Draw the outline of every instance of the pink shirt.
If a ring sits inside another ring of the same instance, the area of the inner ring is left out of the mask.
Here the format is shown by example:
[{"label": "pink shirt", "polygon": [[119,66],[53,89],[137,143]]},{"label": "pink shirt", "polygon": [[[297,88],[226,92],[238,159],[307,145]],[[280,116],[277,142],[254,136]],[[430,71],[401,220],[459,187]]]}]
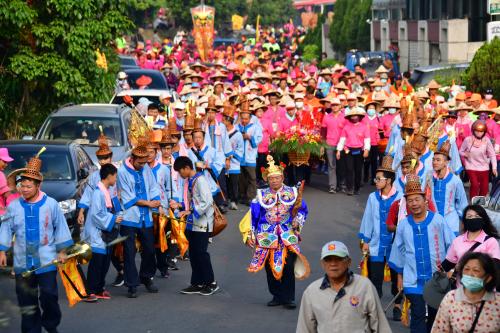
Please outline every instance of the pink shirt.
[{"label": "pink shirt", "polygon": [[350,121],[346,121],[345,125],[342,131],[341,137],[346,137],[345,147],[350,149],[355,148],[364,148],[364,140],[370,137],[369,127],[365,123],[361,122],[354,124]]},{"label": "pink shirt", "polygon": [[9,192],[11,190],[10,189],[7,183],[7,180],[3,171],[0,171],[0,209],[1,209],[6,207],[5,194]]},{"label": "pink shirt", "polygon": [[380,118],[380,127],[384,132],[384,137],[388,138],[390,137],[391,129],[392,129],[391,125],[393,121],[396,116],[396,114],[386,114]]},{"label": "pink shirt", "polygon": [[484,231],[480,231],[482,232],[472,241],[467,239],[468,232],[467,232],[455,238],[447,252],[446,259],[452,263],[457,263],[464,254],[477,242],[482,243],[473,251],[484,253],[489,255],[495,259],[500,260],[500,247],[498,241],[494,237],[490,237],[489,239],[485,241],[487,235]]},{"label": "pink shirt", "polygon": [[341,133],[346,121],[342,112],[338,112],[336,116],[333,112],[329,114],[325,114],[322,121],[322,128],[326,128],[327,132],[326,137],[326,143],[330,146],[337,146],[340,138]]},{"label": "pink shirt", "polygon": [[272,121],[269,119],[260,118],[262,119],[259,119],[262,129],[262,140],[258,146],[258,153],[266,153],[266,155],[269,151],[269,149],[270,141],[271,137],[275,135],[275,132],[272,127]]},{"label": "pink shirt", "polygon": [[292,121],[286,114],[284,116],[280,118],[280,120],[278,124],[278,131],[283,132],[284,132],[293,126],[297,126],[299,124],[297,118],[298,117],[294,117]]},{"label": "pink shirt", "polygon": [[377,146],[379,141],[380,136],[379,135],[380,122],[378,117],[376,116],[372,119],[371,119],[367,116],[363,118],[362,122],[366,124],[369,128],[370,134],[370,142],[371,146]]},{"label": "pink shirt", "polygon": [[456,141],[459,150],[461,146],[466,137],[472,135],[471,128],[473,121],[468,116],[462,118],[458,116],[457,122],[456,120],[455,127],[457,132]]},{"label": "pink shirt", "polygon": [[[495,153],[494,148],[489,138],[485,136],[480,141],[473,136],[468,136],[464,141],[459,151],[460,155],[463,158],[465,170],[482,171],[488,171],[490,163],[495,171],[497,167],[497,162]],[[468,158],[464,155],[467,153],[470,154]]]},{"label": "pink shirt", "polygon": [[281,107],[282,106],[277,106],[277,110],[275,112],[272,106],[270,105],[264,114],[262,118],[271,120],[272,123],[274,123],[278,124],[280,119],[283,117],[286,112],[285,108]]},{"label": "pink shirt", "polygon": [[498,125],[493,119],[489,118],[486,120],[487,132],[487,133],[490,138],[494,138],[494,136],[495,130]]}]

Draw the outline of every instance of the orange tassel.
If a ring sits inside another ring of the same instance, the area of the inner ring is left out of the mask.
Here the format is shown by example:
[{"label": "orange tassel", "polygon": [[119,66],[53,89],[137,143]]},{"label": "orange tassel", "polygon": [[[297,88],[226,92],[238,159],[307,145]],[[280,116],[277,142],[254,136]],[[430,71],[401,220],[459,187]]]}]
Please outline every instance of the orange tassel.
[{"label": "orange tassel", "polygon": [[389,267],[387,263],[385,263],[384,272],[384,282],[390,282],[391,280],[391,273]]},{"label": "orange tassel", "polygon": [[165,215],[161,215],[159,218],[159,246],[161,253],[165,252],[168,248],[167,239],[165,230],[167,222],[167,219]]},{"label": "orange tassel", "polygon": [[409,316],[410,308],[410,302],[408,298],[406,296],[402,307],[402,315],[401,320],[403,325],[407,327],[409,326],[410,314]]},{"label": "orange tassel", "polygon": [[73,288],[68,279],[69,278],[72,282],[75,287],[81,295],[86,296],[86,290],[83,281],[82,277],[79,272],[77,268],[77,262],[76,258],[69,258],[65,263],[58,266],[58,270],[64,287],[66,292],[67,298],[69,302],[69,306],[72,307],[78,303],[81,299],[77,292]]},{"label": "orange tassel", "polygon": [[177,243],[181,256],[184,256],[189,246],[189,243],[185,235],[186,223],[181,219],[179,222],[175,217],[172,210],[170,208],[169,212],[169,216],[171,224],[171,238],[173,242]]}]

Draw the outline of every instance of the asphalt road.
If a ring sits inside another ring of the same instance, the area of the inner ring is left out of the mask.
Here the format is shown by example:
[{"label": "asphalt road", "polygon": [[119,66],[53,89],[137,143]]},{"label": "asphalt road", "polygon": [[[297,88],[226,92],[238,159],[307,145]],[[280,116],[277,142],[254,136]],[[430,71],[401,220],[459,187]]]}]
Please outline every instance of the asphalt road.
[{"label": "asphalt road", "polygon": [[[243,246],[238,229],[238,223],[246,210],[246,206],[240,206],[240,211],[228,213],[229,227],[217,237],[209,248],[216,277],[221,289],[218,293],[208,297],[197,295],[183,295],[178,292],[189,284],[190,272],[189,262],[179,262],[180,270],[172,273],[169,279],[156,278],[155,281],[160,290],[159,294],[148,294],[143,287],[139,287],[139,297],[135,299],[126,299],[126,289],[109,286],[108,290],[112,293],[112,299],[94,304],[80,303],[69,309],[64,291],[60,289],[60,303],[63,315],[60,332],[82,333],[95,332],[143,332],[147,333],[166,332],[236,332],[240,333],[257,332],[289,333],[295,330],[299,310],[287,310],[281,307],[273,308],[266,307],[266,302],[272,298],[267,290],[265,272],[251,274],[246,271],[252,253],[247,247]],[[303,231],[302,251],[310,261],[312,271],[309,280],[296,282],[296,300],[299,305],[303,291],[309,283],[323,276],[319,260],[322,245],[331,240],[341,240],[349,247],[353,260],[352,269],[358,273],[358,264],[361,257],[358,240],[356,236],[368,194],[375,189],[371,186],[364,186],[360,196],[350,197],[343,194],[327,194],[326,176],[313,175],[313,184],[305,189],[304,196],[309,208],[309,216]],[[14,281],[3,274],[0,278],[0,332],[20,332],[20,319],[14,289]],[[383,306],[390,301],[390,289],[386,282],[382,302]],[[393,332],[407,332],[403,325],[390,321]],[[111,283],[116,275],[112,266],[106,282]],[[393,316],[390,309],[388,315]]]}]

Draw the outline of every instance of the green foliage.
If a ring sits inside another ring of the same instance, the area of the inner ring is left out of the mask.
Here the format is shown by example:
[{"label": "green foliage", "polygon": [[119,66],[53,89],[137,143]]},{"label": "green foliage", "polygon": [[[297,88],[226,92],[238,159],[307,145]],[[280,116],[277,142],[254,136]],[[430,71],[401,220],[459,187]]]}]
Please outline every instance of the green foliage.
[{"label": "green foliage", "polygon": [[333,66],[339,62],[334,59],[325,59],[320,62],[319,66],[321,69],[333,67]]},{"label": "green foliage", "polygon": [[304,45],[304,51],[302,55],[302,59],[307,62],[311,62],[314,59],[319,59],[321,50],[317,47],[319,46],[315,44]]},{"label": "green foliage", "polygon": [[[133,8],[146,8],[146,3],[153,3],[153,0],[125,2],[109,0],[81,0],[77,1],[59,0],[33,1],[10,0],[1,2],[0,11],[0,43],[6,47],[0,50],[0,55],[3,60],[0,69],[0,131],[10,137],[18,137],[24,134],[33,134],[48,114],[59,105],[71,102],[77,103],[90,102],[108,102],[111,96],[119,64],[111,43],[118,35],[129,32],[134,26],[128,17],[128,9]],[[96,66],[96,49],[105,53],[108,63],[108,72]]]},{"label": "green foliage", "polygon": [[495,100],[500,98],[500,80],[498,79],[500,76],[500,38],[496,37],[489,43],[485,43],[476,53],[467,71],[463,73],[462,78],[470,90],[482,92],[488,88],[492,88],[493,90]]},{"label": "green foliage", "polygon": [[303,41],[299,46],[298,52],[303,53],[305,52],[305,46],[308,45],[316,45],[317,47],[317,53],[316,58],[319,59],[321,55],[322,45],[322,23],[323,25],[325,19],[323,15],[319,15],[318,19],[318,23],[316,27],[313,29],[309,29],[306,34]]},{"label": "green foliage", "polygon": [[330,29],[329,36],[335,50],[340,53],[341,56],[350,49],[367,50],[370,42],[370,25],[366,23],[366,20],[371,18],[371,10],[372,0],[337,0],[335,4],[333,21]]},{"label": "green foliage", "polygon": [[258,15],[260,14],[261,17],[260,22],[261,25],[281,25],[287,22],[296,15],[296,11],[293,5],[293,0],[282,0],[262,1],[252,0],[248,5],[248,22],[254,26]]},{"label": "green foliage", "polygon": [[436,71],[433,79],[442,86],[450,86],[454,83],[459,85],[463,85],[464,83],[462,77],[461,78],[462,71],[456,68],[451,67],[453,68],[437,71]]},{"label": "green foliage", "polygon": [[317,156],[322,156],[322,149],[325,149],[326,147],[325,143],[321,142],[310,142],[304,143],[297,140],[293,140],[281,138],[279,138],[272,141],[269,147],[269,150],[280,155],[288,154],[290,152],[296,152],[300,154],[304,154],[308,152],[312,155]]}]

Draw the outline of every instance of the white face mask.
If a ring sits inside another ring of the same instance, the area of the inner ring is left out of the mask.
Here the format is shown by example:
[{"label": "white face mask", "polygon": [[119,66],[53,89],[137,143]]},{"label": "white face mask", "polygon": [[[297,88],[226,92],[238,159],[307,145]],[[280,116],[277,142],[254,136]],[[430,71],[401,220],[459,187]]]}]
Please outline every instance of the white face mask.
[{"label": "white face mask", "polygon": [[376,110],[374,109],[368,109],[367,112],[368,116],[372,117],[376,114]]},{"label": "white face mask", "polygon": [[303,102],[299,102],[301,101],[295,103],[296,107],[296,108],[301,109],[303,106],[304,105]]},{"label": "white face mask", "polygon": [[373,89],[376,91],[381,91],[382,87],[378,86]]},{"label": "white face mask", "polygon": [[396,108],[389,108],[389,110],[388,110],[390,114],[395,114],[396,112]]},{"label": "white face mask", "polygon": [[491,100],[493,96],[490,94],[486,94],[484,95],[486,100]]},{"label": "white face mask", "polygon": [[386,82],[387,84],[387,79],[381,79],[381,82],[385,84]]}]

